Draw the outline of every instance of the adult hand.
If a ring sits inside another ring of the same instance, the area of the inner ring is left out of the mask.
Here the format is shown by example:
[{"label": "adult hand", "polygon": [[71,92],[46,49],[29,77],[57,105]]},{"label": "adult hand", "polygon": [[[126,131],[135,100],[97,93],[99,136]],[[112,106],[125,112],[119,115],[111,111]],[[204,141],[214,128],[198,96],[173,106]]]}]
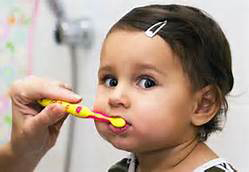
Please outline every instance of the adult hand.
[{"label": "adult hand", "polygon": [[67,115],[64,111],[64,108],[58,104],[53,104],[48,106],[44,108],[39,105],[36,101],[42,98],[46,98],[62,100],[67,101],[73,103],[77,103],[81,101],[80,97],[71,91],[71,88],[65,84],[61,82],[55,81],[51,81],[33,76],[29,76],[29,77],[16,81],[12,86],[9,91],[10,96],[12,101],[12,125],[11,140],[8,146],[10,156],[15,163],[13,164],[15,169],[20,169],[17,171],[33,171],[33,170],[39,161],[45,154],[55,143],[64,120],[66,119]]}]

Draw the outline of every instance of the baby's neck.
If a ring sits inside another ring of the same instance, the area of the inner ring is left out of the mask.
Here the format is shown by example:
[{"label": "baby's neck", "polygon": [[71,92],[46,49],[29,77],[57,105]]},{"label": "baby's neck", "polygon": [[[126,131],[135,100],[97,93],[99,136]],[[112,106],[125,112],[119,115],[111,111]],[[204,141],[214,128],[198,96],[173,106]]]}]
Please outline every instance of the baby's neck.
[{"label": "baby's neck", "polygon": [[[161,149],[156,151],[136,154],[139,163],[137,171],[140,172],[159,172],[163,171],[166,172],[168,171],[173,172],[178,171],[176,172],[185,171],[183,172],[191,171],[206,161],[207,161],[216,157],[216,156],[205,144],[201,143],[197,140],[192,140],[179,145],[178,145],[174,147],[165,149]],[[196,158],[196,155],[202,154],[204,151],[204,155],[202,155],[202,158]]]}]

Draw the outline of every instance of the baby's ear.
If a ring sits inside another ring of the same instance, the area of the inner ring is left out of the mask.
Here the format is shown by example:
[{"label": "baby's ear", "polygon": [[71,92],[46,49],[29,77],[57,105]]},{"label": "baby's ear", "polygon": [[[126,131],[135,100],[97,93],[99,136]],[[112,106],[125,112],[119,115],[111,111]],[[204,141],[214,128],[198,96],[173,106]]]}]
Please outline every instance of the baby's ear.
[{"label": "baby's ear", "polygon": [[200,126],[207,123],[208,122],[213,118],[218,111],[220,106],[219,105],[217,92],[214,87],[215,86],[209,85],[207,86],[206,86],[196,92],[196,105],[194,111],[194,112],[192,115],[192,124],[195,126]]}]

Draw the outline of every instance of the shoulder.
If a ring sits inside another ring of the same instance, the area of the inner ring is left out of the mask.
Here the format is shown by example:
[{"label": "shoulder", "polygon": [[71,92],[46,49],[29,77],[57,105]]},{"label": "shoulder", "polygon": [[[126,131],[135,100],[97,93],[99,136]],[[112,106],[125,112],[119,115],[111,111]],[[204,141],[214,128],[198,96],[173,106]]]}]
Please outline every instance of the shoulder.
[{"label": "shoulder", "polygon": [[112,166],[111,167],[108,171],[109,172],[128,172],[129,164],[129,159],[127,158],[125,158],[123,159]]},{"label": "shoulder", "polygon": [[132,154],[128,157],[123,159],[112,166],[111,167],[108,171],[109,172],[135,172],[136,164],[136,159],[134,155]]},{"label": "shoulder", "polygon": [[194,172],[237,172],[233,166],[227,161],[226,160],[221,158],[216,158],[218,159],[211,160],[194,170]]}]

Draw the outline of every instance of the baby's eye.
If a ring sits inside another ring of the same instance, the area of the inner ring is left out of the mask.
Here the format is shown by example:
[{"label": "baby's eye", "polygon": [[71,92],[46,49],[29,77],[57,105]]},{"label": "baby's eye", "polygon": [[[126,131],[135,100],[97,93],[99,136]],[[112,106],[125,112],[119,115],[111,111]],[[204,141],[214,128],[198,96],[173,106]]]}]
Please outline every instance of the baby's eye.
[{"label": "baby's eye", "polygon": [[119,81],[115,78],[111,76],[107,76],[104,81],[105,85],[108,87],[113,87],[117,86],[118,82]]},{"label": "baby's eye", "polygon": [[156,83],[153,79],[146,77],[144,77],[140,79],[137,84],[138,85],[143,88],[148,88],[152,87],[156,85]]}]

